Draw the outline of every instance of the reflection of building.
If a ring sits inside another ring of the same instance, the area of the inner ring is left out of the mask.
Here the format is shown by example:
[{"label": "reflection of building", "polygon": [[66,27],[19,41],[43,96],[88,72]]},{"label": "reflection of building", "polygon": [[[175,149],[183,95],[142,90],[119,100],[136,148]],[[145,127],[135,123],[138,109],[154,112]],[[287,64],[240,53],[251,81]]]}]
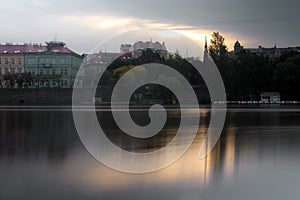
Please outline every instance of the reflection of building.
[{"label": "reflection of building", "polygon": [[31,83],[30,87],[34,88],[37,87],[56,87],[69,88],[73,86],[74,80],[78,70],[82,62],[82,57],[66,47],[66,44],[62,42],[53,41],[46,44],[48,45],[30,45],[26,46],[26,50],[24,53],[25,64],[24,67],[26,72],[31,74],[33,78],[33,82]]},{"label": "reflection of building", "polygon": [[152,40],[144,42],[143,41],[139,41],[133,44],[134,45],[126,44],[122,44],[120,48],[122,54],[125,53],[131,52],[133,58],[137,58],[141,56],[145,50],[150,49],[155,53],[157,53],[159,54],[161,58],[167,59],[168,55],[168,53],[164,41],[162,44],[158,42],[152,42]]}]

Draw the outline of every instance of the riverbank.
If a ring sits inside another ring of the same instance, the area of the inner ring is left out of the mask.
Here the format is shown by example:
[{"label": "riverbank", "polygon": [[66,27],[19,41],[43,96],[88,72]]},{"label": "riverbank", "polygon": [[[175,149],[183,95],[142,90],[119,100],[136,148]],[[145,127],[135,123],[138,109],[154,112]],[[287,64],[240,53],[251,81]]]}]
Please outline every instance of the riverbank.
[{"label": "riverbank", "polygon": [[[45,107],[49,106],[53,107],[60,106],[72,106],[72,88],[47,88],[31,89],[6,89],[0,90],[0,106],[41,106]],[[229,101],[225,102],[213,102],[216,104],[222,104],[226,103],[228,105],[250,105],[254,106],[265,105],[300,105],[300,101],[280,101],[279,104],[267,104],[263,102],[257,101]],[[88,94],[90,93],[89,89],[82,89],[82,95],[86,97],[86,103],[82,104],[88,106],[95,103],[96,107],[110,107],[110,102],[104,101],[88,102]],[[200,105],[204,105],[209,104],[209,95],[201,91],[195,91],[203,94],[199,99]],[[145,105],[140,105],[136,102],[131,102],[129,107],[145,107]],[[101,88],[101,90],[97,91],[97,95],[100,95],[100,93],[106,93],[110,90],[107,88]],[[180,105],[171,105],[167,104],[166,107],[173,108],[178,108]],[[126,104],[120,104],[120,106],[124,106]],[[148,107],[151,105],[149,103]]]},{"label": "riverbank", "polygon": [[6,89],[0,90],[0,105],[71,105],[72,99],[72,88],[45,88],[33,89],[27,88],[25,89]]}]

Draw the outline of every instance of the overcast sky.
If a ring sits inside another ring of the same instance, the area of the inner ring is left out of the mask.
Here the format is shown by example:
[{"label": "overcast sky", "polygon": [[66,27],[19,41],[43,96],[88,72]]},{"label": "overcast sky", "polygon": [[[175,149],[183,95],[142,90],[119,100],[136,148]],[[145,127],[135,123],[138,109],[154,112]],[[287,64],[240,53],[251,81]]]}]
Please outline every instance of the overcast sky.
[{"label": "overcast sky", "polygon": [[299,12],[300,4],[300,0],[287,0],[283,1],[267,0],[157,0],[146,1],[142,0],[25,0],[1,0],[1,5],[0,20],[1,24],[0,33],[0,43],[8,42],[21,43],[33,41],[39,43],[55,39],[57,33],[57,39],[65,41],[69,47],[79,53],[88,52],[96,46],[100,42],[117,33],[128,30],[141,27],[165,28],[185,30],[186,34],[196,40],[204,40],[203,35],[209,34],[213,31],[219,31],[225,36],[225,40],[230,50],[237,37],[245,47],[256,47],[260,44],[267,47],[272,46],[276,43],[279,46],[300,46],[299,38],[300,34],[300,17]]}]

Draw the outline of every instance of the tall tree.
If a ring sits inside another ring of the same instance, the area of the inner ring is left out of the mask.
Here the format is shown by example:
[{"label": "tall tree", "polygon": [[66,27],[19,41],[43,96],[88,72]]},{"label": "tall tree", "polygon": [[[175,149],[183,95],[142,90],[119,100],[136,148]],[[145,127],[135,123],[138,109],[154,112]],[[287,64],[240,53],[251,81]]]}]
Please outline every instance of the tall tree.
[{"label": "tall tree", "polygon": [[211,57],[215,62],[223,60],[227,53],[227,48],[225,44],[225,38],[218,32],[213,32],[211,42],[210,40],[209,53]]},{"label": "tall tree", "polygon": [[232,70],[230,69],[227,48],[225,44],[225,38],[218,32],[213,32],[212,34],[212,38],[210,42],[209,49],[209,53],[211,57],[217,66],[223,79],[225,86],[226,91],[228,96],[232,92],[230,87],[232,78]]}]

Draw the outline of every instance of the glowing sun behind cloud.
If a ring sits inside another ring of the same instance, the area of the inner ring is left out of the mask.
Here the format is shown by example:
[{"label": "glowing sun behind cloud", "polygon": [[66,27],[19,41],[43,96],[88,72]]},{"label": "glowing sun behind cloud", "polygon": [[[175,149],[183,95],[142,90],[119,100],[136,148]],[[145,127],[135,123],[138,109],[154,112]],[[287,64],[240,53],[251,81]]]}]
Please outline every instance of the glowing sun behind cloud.
[{"label": "glowing sun behind cloud", "polygon": [[[110,14],[101,14],[103,15],[91,16],[82,16],[78,15],[65,17],[61,20],[65,23],[83,27],[85,29],[90,30],[97,33],[98,32],[102,34],[107,33],[108,37],[112,37],[114,35],[122,34],[122,33],[142,28],[158,29],[167,30],[172,30],[187,37],[203,48],[204,45],[205,35],[210,43],[211,35],[214,30],[205,29],[201,29],[198,27],[189,26],[180,24],[162,23],[157,22],[152,20],[143,19],[131,17],[124,17],[116,15]],[[176,34],[172,34],[171,31],[169,32],[161,32],[162,35],[158,36],[154,34],[153,36],[149,35],[150,36],[146,38],[141,36],[136,36],[133,42],[132,39],[125,40],[126,38],[120,43],[132,43],[139,40],[148,40],[152,39],[156,41],[162,42],[165,40],[162,38],[173,38],[176,43],[179,47],[175,47],[175,45],[166,43],[167,46],[172,48],[168,49],[174,53],[177,49],[183,55],[187,55],[196,57],[202,57],[203,50],[192,48],[189,44],[185,43],[187,41],[176,40]],[[232,50],[232,47],[235,41],[234,37],[227,37],[232,35],[228,33],[221,33],[226,39],[226,43],[229,50]],[[108,51],[110,50],[116,52],[119,50],[119,44],[114,47],[105,47]]]}]

